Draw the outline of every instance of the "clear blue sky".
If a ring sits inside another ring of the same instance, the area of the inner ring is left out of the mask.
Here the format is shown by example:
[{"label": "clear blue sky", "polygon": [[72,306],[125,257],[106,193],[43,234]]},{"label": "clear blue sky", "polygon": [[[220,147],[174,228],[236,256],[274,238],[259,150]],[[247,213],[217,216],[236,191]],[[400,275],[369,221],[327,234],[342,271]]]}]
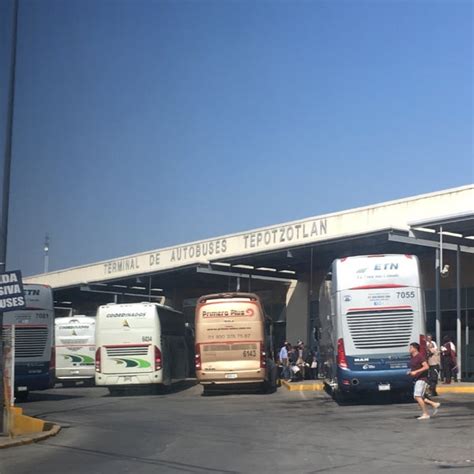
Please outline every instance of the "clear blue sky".
[{"label": "clear blue sky", "polygon": [[[51,270],[304,217],[452,187],[473,182],[473,3],[469,1],[201,1],[21,0],[8,265],[30,274],[42,271],[42,246],[45,233],[51,233]],[[3,0],[0,13],[0,73],[1,151],[3,147],[9,0]]]}]

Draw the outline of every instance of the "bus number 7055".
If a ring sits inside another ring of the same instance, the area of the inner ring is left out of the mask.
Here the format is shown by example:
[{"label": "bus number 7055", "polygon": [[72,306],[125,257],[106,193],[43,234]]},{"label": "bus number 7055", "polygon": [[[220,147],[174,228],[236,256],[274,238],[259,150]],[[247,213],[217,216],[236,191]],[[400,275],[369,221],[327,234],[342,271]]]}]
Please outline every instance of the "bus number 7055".
[{"label": "bus number 7055", "polygon": [[397,297],[402,299],[407,298],[415,298],[415,291],[403,291],[401,292],[397,292]]}]

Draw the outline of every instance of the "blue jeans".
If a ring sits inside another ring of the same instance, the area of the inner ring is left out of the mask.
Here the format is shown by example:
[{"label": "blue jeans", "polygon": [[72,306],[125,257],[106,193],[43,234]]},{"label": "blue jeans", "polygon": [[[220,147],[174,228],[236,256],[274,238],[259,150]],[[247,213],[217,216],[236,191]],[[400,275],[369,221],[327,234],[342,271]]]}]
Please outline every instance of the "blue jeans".
[{"label": "blue jeans", "polygon": [[288,361],[282,361],[282,378],[285,379],[291,379],[291,373]]}]

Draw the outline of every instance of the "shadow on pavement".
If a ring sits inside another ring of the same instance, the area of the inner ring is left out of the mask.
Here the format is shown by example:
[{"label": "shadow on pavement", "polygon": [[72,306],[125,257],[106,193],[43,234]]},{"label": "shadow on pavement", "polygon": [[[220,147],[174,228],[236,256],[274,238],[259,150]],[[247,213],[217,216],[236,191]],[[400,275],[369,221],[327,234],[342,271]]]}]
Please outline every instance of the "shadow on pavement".
[{"label": "shadow on pavement", "polygon": [[30,392],[27,399],[19,401],[16,404],[19,406],[28,405],[32,403],[38,402],[51,401],[58,401],[72,399],[84,398],[84,396],[79,394],[75,394],[71,395],[71,394],[52,393],[48,391],[41,391],[37,392]]},{"label": "shadow on pavement", "polygon": [[196,380],[187,380],[174,383],[170,386],[160,385],[154,385],[139,387],[109,387],[109,394],[105,397],[137,396],[145,396],[156,395],[160,396],[182,392],[191,388],[197,384]]},{"label": "shadow on pavement", "polygon": [[240,395],[268,395],[277,391],[276,387],[270,390],[263,390],[260,385],[255,385],[249,386],[249,384],[244,384],[242,385],[231,385],[217,388],[210,386],[203,388],[201,395],[204,397],[215,397],[219,396]]},{"label": "shadow on pavement", "polygon": [[340,406],[372,406],[398,404],[411,404],[416,403],[412,395],[407,393],[370,393],[364,392],[356,394],[341,394],[341,393],[334,395],[331,389],[326,386],[324,391]]}]

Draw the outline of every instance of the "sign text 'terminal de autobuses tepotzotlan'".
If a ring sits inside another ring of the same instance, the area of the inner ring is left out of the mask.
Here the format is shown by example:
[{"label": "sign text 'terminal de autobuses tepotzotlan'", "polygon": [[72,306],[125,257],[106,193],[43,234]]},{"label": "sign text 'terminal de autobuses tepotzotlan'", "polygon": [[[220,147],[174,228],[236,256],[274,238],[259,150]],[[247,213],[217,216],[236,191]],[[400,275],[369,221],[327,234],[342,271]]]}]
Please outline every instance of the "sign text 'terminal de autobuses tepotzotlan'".
[{"label": "sign text 'terminal de autobuses tepotzotlan'", "polygon": [[[238,237],[243,245],[243,250],[262,249],[275,246],[282,247],[286,245],[296,244],[322,236],[327,235],[327,219],[321,219],[302,223],[292,224],[243,234]],[[169,262],[176,264],[199,258],[209,259],[225,255],[230,249],[229,241],[235,238],[230,237],[176,247],[166,251],[169,255]],[[145,261],[142,257],[129,257],[104,263],[104,273],[108,275],[118,273],[148,271],[154,268],[159,268],[163,262],[163,255],[165,251],[153,252],[145,255]]]}]

